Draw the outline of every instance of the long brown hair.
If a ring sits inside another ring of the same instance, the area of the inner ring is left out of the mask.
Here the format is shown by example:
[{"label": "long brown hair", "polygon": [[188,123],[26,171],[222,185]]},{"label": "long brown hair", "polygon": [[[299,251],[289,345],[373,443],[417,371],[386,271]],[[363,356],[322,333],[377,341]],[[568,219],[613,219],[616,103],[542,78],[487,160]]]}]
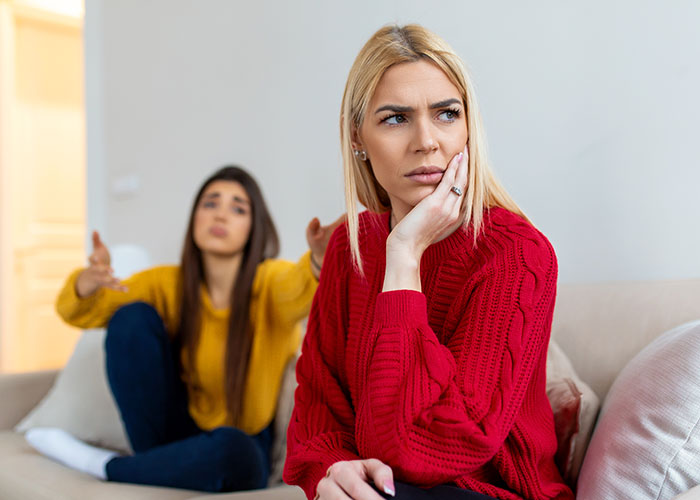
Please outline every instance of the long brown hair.
[{"label": "long brown hair", "polygon": [[[239,166],[225,166],[217,171],[205,181],[197,193],[192,207],[182,252],[180,268],[180,318],[175,340],[178,351],[185,349],[190,375],[194,377],[195,355],[200,333],[201,288],[204,281],[202,253],[195,243],[193,234],[195,213],[204,192],[211,183],[220,180],[237,182],[245,189],[250,200],[252,220],[250,234],[244,249],[240,268],[232,290],[225,360],[225,384],[228,410],[235,426],[241,415],[245,384],[252,341],[252,330],[249,323],[249,314],[251,290],[257,267],[264,259],[276,257],[279,251],[278,235],[258,185],[251,175]],[[198,381],[189,379],[188,383],[197,385]],[[179,355],[182,372],[182,359]]]}]

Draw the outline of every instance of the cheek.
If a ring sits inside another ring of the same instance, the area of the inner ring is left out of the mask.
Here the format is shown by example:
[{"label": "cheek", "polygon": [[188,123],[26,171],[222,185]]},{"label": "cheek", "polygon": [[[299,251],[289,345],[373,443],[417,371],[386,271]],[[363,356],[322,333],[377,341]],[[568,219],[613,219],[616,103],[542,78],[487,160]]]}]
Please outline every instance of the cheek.
[{"label": "cheek", "polygon": [[385,141],[382,143],[374,143],[368,146],[368,155],[370,159],[374,175],[381,185],[383,180],[385,181],[391,178],[400,168],[404,159],[402,152],[405,150],[397,141]]},{"label": "cheek", "polygon": [[196,237],[201,231],[205,229],[206,216],[203,212],[199,211],[195,213],[193,221],[193,233]]},{"label": "cheek", "polygon": [[469,136],[468,131],[465,123],[464,126],[459,132],[455,134],[455,145],[458,147],[463,148],[466,143],[467,143]]},{"label": "cheek", "polygon": [[252,225],[252,221],[250,217],[241,220],[239,224],[236,232],[238,236],[238,240],[245,244],[249,240]]}]

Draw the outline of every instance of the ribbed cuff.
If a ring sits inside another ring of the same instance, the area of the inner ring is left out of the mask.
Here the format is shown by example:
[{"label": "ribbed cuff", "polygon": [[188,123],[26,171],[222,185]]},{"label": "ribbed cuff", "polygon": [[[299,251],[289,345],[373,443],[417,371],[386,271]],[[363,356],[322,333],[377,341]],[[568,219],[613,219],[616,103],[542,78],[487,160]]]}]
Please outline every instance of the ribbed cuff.
[{"label": "ribbed cuff", "polygon": [[314,281],[317,281],[314,275],[313,275],[311,259],[311,251],[309,250],[303,254],[297,262],[297,264],[309,274]]},{"label": "ribbed cuff", "polygon": [[283,476],[284,482],[291,485],[296,485],[302,488],[306,494],[308,499],[314,498],[318,484],[325,476],[329,467],[335,463],[341,461],[347,461],[358,460],[360,457],[350,451],[343,449],[329,449],[323,461],[309,460],[302,471],[289,472],[285,469]]},{"label": "ribbed cuff", "polygon": [[79,268],[71,273],[62,292],[60,293],[59,298],[62,302],[68,302],[75,309],[81,308],[79,309],[81,310],[86,307],[91,308],[104,293],[104,291],[101,287],[92,294],[86,297],[82,297],[78,296],[76,288],[78,276],[87,268]]},{"label": "ribbed cuff", "polygon": [[379,293],[376,300],[375,317],[375,323],[380,326],[402,325],[409,324],[428,324],[427,313],[427,302],[424,294],[413,290],[393,290],[391,291]]}]

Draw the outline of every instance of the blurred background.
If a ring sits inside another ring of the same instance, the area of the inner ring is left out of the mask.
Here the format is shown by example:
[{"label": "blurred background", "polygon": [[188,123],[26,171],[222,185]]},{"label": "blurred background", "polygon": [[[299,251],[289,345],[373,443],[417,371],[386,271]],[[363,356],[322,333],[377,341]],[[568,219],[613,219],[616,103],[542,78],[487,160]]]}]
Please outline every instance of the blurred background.
[{"label": "blurred background", "polygon": [[619,0],[506,2],[390,0],[321,1],[141,0],[0,0],[0,371],[19,371],[62,366],[80,332],[60,323],[52,304],[69,271],[84,264],[91,229],[99,229],[107,245],[136,244],[146,249],[153,264],[177,262],[190,206],[197,187],[207,175],[224,164],[237,163],[249,169],[260,182],[282,238],[282,257],[294,259],[305,249],[304,226],[315,215],[327,224],[343,211],[342,177],[338,135],[338,114],[346,76],[357,52],[371,34],[384,24],[419,22],[444,37],[464,59],[473,76],[486,127],[494,170],[536,226],[548,236],[558,253],[561,283],[700,278],[700,154],[696,137],[700,132],[700,3],[690,0],[666,2]]}]

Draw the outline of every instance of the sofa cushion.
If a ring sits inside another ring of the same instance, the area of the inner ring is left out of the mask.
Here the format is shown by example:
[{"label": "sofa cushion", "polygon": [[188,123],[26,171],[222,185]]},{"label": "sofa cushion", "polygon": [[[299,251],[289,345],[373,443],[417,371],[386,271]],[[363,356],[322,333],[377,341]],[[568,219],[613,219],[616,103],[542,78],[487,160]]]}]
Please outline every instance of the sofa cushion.
[{"label": "sofa cushion", "polygon": [[551,335],[569,356],[578,373],[602,400],[619,373],[632,358],[662,333],[678,325],[700,318],[700,279],[681,280],[633,281],[610,283],[562,284],[558,288]]},{"label": "sofa cushion", "polygon": [[166,499],[171,500],[186,499],[201,496],[201,492],[168,488],[152,487],[102,481],[64,466],[41,455],[29,446],[22,435],[11,431],[0,431],[0,498],[4,500],[49,500],[88,499],[95,500]]},{"label": "sofa cushion", "polygon": [[[89,330],[83,334],[66,366],[59,374],[53,387],[42,401],[17,425],[16,430],[22,432],[34,427],[60,427],[79,439],[103,447],[128,453],[130,448],[105,376],[103,347],[105,330]],[[588,442],[599,405],[598,397],[576,374],[569,360],[556,343],[551,341],[547,361],[547,391],[554,413],[559,447],[557,457],[562,474],[570,484],[574,484]],[[286,429],[292,412],[296,385],[295,370],[296,356],[287,366],[281,386],[274,426],[275,438],[272,444],[270,486],[280,482],[286,453]]]},{"label": "sofa cushion", "polygon": [[210,494],[194,497],[189,500],[307,500],[304,491],[299,487],[282,484],[277,486],[261,490],[246,491],[231,493],[223,493]]},{"label": "sofa cushion", "polygon": [[130,448],[114,401],[106,380],[103,350],[104,330],[87,330],[80,338],[67,364],[58,376],[52,388],[37,406],[17,425],[16,431],[23,432],[33,427],[60,427],[81,440],[100,446],[122,452],[129,452]]},{"label": "sofa cushion", "polygon": [[292,416],[294,404],[294,393],[297,386],[296,377],[296,363],[300,353],[297,353],[288,363],[284,371],[279,393],[275,418],[274,423],[274,438],[270,452],[271,470],[268,483],[271,486],[282,482],[282,477],[284,465],[286,457],[287,428]]},{"label": "sofa cushion", "polygon": [[605,401],[579,477],[577,498],[581,500],[597,500],[603,498],[624,498],[664,500],[673,498],[700,483],[700,330],[700,321],[685,324],[665,333],[644,349],[627,364],[612,386]]},{"label": "sofa cushion", "polygon": [[588,446],[600,405],[599,399],[592,389],[578,377],[569,359],[556,342],[550,341],[547,358],[547,377],[546,390],[553,412],[558,445],[556,457],[557,465],[563,477],[570,486],[574,487]]},{"label": "sofa cushion", "polygon": [[[34,427],[60,427],[81,440],[103,447],[126,453],[130,453],[130,447],[105,375],[103,346],[104,340],[104,330],[85,331],[79,340],[72,355],[64,369],[60,372],[52,388],[44,398],[15,428],[20,433]],[[269,484],[273,485],[282,482],[282,472],[286,455],[286,431],[293,407],[296,384],[295,369],[298,354],[289,361],[283,375],[274,426],[274,438],[271,447],[271,471]]]}]

